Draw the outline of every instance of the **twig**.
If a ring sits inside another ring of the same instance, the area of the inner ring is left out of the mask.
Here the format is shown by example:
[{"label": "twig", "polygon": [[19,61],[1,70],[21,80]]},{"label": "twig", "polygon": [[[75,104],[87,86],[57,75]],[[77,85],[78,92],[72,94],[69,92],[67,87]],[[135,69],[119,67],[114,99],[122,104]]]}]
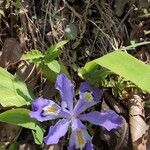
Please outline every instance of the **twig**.
[{"label": "twig", "polygon": [[73,12],[75,16],[79,18],[81,21],[81,15],[80,15],[76,12],[74,8],[73,8],[64,0],[63,0],[64,4]]},{"label": "twig", "polygon": [[116,28],[119,30],[121,26],[128,16],[132,10],[133,10],[134,6],[131,6],[131,7],[128,11],[124,17],[121,21],[118,27]]}]

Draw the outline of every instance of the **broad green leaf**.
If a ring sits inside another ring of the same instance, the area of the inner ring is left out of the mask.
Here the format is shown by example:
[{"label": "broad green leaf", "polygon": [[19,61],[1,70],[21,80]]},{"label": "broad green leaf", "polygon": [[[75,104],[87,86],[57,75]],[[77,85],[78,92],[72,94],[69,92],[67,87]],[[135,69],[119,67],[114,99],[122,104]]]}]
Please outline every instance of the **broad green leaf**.
[{"label": "broad green leaf", "polygon": [[25,83],[20,79],[19,78],[12,75],[7,71],[4,69],[0,67],[0,104],[4,107],[11,106],[15,106],[19,107],[24,105],[28,105],[30,104],[33,97],[32,93],[29,91]]},{"label": "broad green leaf", "polygon": [[44,55],[38,50],[32,50],[28,52],[22,56],[21,60],[29,60],[38,59],[44,57]]},{"label": "broad green leaf", "polygon": [[60,72],[60,63],[59,65],[58,61],[54,60],[46,64],[53,72],[58,73]]},{"label": "broad green leaf", "polygon": [[57,57],[59,56],[60,52],[60,48],[61,48],[69,41],[67,40],[63,40],[65,41],[61,41],[57,43],[54,45],[53,45],[49,48],[48,49],[45,54],[45,61],[48,62],[52,61],[53,60]]},{"label": "broad green leaf", "polygon": [[74,24],[71,24],[67,25],[67,26],[65,30],[66,35],[69,40],[75,40],[77,36],[77,28]]},{"label": "broad green leaf", "polygon": [[11,124],[20,126],[25,128],[32,129],[35,135],[35,142],[38,144],[42,144],[43,137],[44,131],[40,126],[40,124],[34,119],[30,118],[30,115],[29,117],[30,110],[22,108],[15,108],[17,109],[12,109],[4,112],[0,114],[0,121],[3,122]]},{"label": "broad green leaf", "polygon": [[108,54],[100,58],[94,60],[86,64],[85,67],[82,68],[83,71],[84,69],[84,74],[89,74],[92,70],[97,64],[102,66],[123,77],[128,80],[129,80],[135,84],[140,88],[148,92],[150,92],[150,66],[145,64],[132,56],[125,52],[119,51],[119,50]]}]

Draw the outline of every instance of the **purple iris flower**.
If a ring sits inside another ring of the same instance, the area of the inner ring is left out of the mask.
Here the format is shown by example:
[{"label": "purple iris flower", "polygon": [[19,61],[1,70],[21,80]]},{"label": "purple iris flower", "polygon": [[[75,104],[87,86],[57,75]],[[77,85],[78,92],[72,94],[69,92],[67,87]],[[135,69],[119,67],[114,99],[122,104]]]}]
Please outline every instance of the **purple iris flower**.
[{"label": "purple iris flower", "polygon": [[122,122],[122,118],[118,115],[112,110],[107,111],[102,113],[95,111],[87,113],[83,113],[85,110],[96,104],[101,101],[100,100],[102,95],[102,91],[100,89],[91,87],[87,82],[85,82],[81,83],[79,93],[79,99],[74,108],[74,105],[73,107],[74,90],[74,86],[71,82],[64,74],[61,74],[57,76],[55,87],[58,91],[59,90],[61,97],[61,107],[53,101],[51,100],[40,98],[36,99],[32,104],[32,111],[30,114],[31,117],[36,119],[41,122],[55,119],[60,118],[60,119],[55,125],[50,127],[48,135],[44,137],[44,141],[47,145],[56,144],[58,143],[61,137],[65,136],[70,126],[72,130],[68,149],[70,150],[74,150],[78,149],[83,150],[93,150],[92,142],[91,141],[91,137],[88,132],[86,126],[80,121],[87,121],[95,125],[97,125],[101,126],[105,128],[109,131],[112,129],[119,127]]}]

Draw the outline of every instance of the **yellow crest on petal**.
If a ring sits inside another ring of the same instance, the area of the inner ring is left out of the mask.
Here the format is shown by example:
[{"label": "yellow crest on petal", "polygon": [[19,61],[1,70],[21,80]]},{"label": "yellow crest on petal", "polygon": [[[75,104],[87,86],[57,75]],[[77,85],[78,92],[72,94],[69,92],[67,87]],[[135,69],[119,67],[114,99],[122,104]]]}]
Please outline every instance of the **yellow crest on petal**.
[{"label": "yellow crest on petal", "polygon": [[43,108],[43,114],[48,115],[53,114],[51,115],[56,115],[59,109],[60,108],[58,108],[54,105],[50,106],[47,106]]},{"label": "yellow crest on petal", "polygon": [[86,143],[84,135],[82,131],[80,130],[78,131],[76,131],[76,148],[79,149],[80,147],[80,149],[84,148],[84,147]]},{"label": "yellow crest on petal", "polygon": [[46,110],[45,108],[45,112],[49,113],[53,112],[52,113],[57,111],[58,109],[50,107],[49,106]]},{"label": "yellow crest on petal", "polygon": [[89,102],[93,100],[93,93],[91,92],[85,92],[83,96],[85,100]]}]

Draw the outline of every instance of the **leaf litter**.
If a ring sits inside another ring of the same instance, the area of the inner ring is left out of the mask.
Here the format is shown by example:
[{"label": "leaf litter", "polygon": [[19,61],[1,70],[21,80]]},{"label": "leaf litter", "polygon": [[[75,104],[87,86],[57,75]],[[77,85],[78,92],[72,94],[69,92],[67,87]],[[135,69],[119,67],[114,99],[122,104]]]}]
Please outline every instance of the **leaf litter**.
[{"label": "leaf litter", "polygon": [[[80,81],[77,76],[74,75],[74,71],[71,67],[75,61],[78,67],[82,66],[88,61],[99,57],[106,54],[111,51],[127,44],[132,40],[140,41],[141,40],[149,40],[149,34],[144,34],[144,30],[149,31],[149,22],[148,20],[149,16],[145,17],[146,16],[141,17],[140,13],[143,13],[143,8],[147,7],[149,3],[145,1],[129,1],[125,0],[123,4],[116,0],[111,1],[109,0],[101,0],[96,1],[92,0],[82,1],[80,5],[76,0],[72,1],[59,1],[53,2],[40,0],[40,1],[35,0],[33,1],[21,1],[21,6],[17,15],[17,8],[14,2],[10,2],[6,5],[4,2],[0,2],[1,7],[4,14],[0,16],[1,23],[0,36],[1,57],[0,66],[5,68],[13,74],[18,73],[24,81],[25,80],[29,87],[33,89],[36,94],[40,92],[44,97],[51,98],[56,96],[55,89],[53,92],[53,84],[46,81],[44,77],[34,68],[33,64],[29,64],[26,62],[22,62],[18,64],[22,55],[25,51],[29,51],[33,49],[37,49],[43,51],[53,44],[67,37],[71,40],[63,50],[60,60],[63,63],[70,69],[70,73],[76,81]],[[96,146],[95,149],[111,149],[111,145],[116,150],[122,149],[123,147],[131,149],[133,144],[133,149],[139,149],[146,150],[146,140],[148,150],[150,141],[147,125],[145,120],[144,107],[143,101],[146,99],[141,99],[141,96],[136,95],[127,100],[126,98],[120,100],[117,96],[110,103],[108,96],[105,96],[104,99],[109,107],[113,109],[124,117],[124,124],[119,130],[112,133],[108,133],[102,129],[97,129],[101,131],[97,133],[97,130],[91,129],[91,132],[95,132],[93,139]],[[19,141],[16,137],[23,137],[24,131],[13,133],[14,128],[18,128],[11,125],[7,131],[8,125],[3,125],[1,128],[1,136],[8,134],[5,140],[6,143],[11,144],[14,138],[18,143],[22,143],[23,139]],[[149,46],[143,46],[133,51],[133,54],[146,63],[149,64]],[[19,150],[24,149],[29,145],[35,150],[35,146],[32,147],[32,136],[26,142],[26,143],[19,146]],[[71,51],[76,51],[77,56],[76,60],[72,61]],[[53,146],[45,149],[60,149],[59,145]],[[137,11],[131,8],[133,5],[141,11]],[[110,88],[107,92],[112,95]],[[103,143],[98,146],[99,140]],[[130,105],[127,111],[127,106],[128,102]],[[123,136],[123,141],[118,139]],[[149,118],[150,114],[147,115]]]}]

